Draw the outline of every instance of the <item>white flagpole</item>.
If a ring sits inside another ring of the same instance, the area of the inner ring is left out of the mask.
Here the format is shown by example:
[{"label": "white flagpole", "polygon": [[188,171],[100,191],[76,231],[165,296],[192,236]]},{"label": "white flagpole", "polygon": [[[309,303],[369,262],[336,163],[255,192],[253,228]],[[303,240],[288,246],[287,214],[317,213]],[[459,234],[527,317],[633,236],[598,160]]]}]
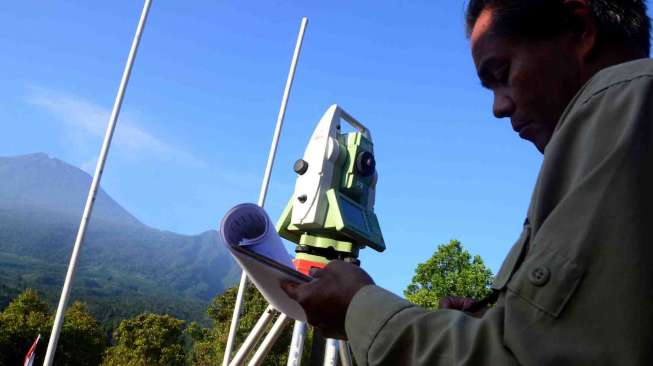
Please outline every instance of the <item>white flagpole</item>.
[{"label": "white flagpole", "polygon": [[132,68],[151,4],[151,0],[145,0],[141,16],[132,43],[125,67],[114,104],[95,171],[78,231],[59,302],[54,322],[47,349],[44,366],[52,366],[63,321],[64,314],[70,294],[70,287],[74,277],[79,254],[90,218],[103,171],[106,159],[120,111],[124,95],[131,73]]},{"label": "white flagpole", "polygon": [[[297,63],[299,57],[308,20],[304,16],[301,22],[300,29],[290,67],[289,73],[285,87],[273,137],[259,197],[258,204],[260,207],[264,207],[266,196],[268,191],[269,181],[274,163],[276,152],[285,114],[287,104],[293,81]],[[225,348],[223,362],[223,366],[229,365],[229,361],[232,350],[235,337],[245,290],[247,286],[247,276],[243,270],[241,277],[232,319],[230,326],[228,338]]]}]

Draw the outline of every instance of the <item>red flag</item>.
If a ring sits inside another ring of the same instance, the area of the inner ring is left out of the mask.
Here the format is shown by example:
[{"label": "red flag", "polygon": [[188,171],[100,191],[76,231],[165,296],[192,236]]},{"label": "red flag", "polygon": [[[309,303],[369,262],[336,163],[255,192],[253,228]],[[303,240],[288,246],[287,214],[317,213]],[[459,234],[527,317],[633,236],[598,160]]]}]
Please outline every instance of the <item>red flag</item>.
[{"label": "red flag", "polygon": [[34,361],[36,348],[41,337],[41,335],[39,334],[27,353],[25,357],[23,366],[32,366]]}]

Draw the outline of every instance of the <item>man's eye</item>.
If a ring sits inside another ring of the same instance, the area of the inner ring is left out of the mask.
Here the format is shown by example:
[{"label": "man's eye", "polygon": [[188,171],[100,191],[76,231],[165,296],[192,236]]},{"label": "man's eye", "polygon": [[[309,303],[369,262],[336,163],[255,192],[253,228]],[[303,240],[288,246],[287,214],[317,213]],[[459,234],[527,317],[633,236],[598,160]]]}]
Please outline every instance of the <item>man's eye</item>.
[{"label": "man's eye", "polygon": [[496,69],[493,75],[494,78],[497,83],[503,85],[507,84],[508,80],[509,72],[509,68],[507,64]]}]

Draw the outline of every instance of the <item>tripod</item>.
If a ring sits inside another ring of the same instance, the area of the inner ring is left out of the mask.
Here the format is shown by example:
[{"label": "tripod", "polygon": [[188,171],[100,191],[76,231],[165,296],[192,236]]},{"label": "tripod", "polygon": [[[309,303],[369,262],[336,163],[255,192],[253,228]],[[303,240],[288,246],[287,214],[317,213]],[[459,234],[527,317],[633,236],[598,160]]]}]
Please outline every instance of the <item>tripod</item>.
[{"label": "tripod", "polygon": [[[247,365],[260,365],[291,320],[284,314],[279,312],[271,306],[268,306],[256,323],[233,358],[228,364],[229,366],[244,365],[247,359],[251,356]],[[322,338],[319,330],[315,329],[313,333],[313,344],[311,350],[310,365],[320,365],[323,358],[323,365],[338,365],[338,358],[342,366],[352,366],[352,360],[348,342],[341,340]],[[308,328],[306,323],[299,321],[295,321],[288,355],[287,365],[297,366],[301,364]],[[261,341],[263,334],[273,320],[273,324],[265,338]],[[258,343],[258,349],[253,350]]]}]

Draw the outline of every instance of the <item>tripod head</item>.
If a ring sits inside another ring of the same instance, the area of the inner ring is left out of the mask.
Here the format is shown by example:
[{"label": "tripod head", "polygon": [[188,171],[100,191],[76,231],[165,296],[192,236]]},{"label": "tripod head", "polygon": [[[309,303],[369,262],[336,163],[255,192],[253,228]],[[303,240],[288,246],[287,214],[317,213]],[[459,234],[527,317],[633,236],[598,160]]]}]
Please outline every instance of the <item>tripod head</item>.
[{"label": "tripod head", "polygon": [[[295,163],[294,170],[298,175],[296,182],[294,193],[277,223],[277,230],[282,237],[297,244],[295,264],[299,271],[309,274],[311,268],[323,268],[332,258],[358,263],[358,253],[361,248],[368,246],[380,252],[386,249],[378,221],[373,209],[375,198],[375,190],[378,177],[373,150],[372,138],[368,129],[336,105],[332,105],[320,119],[305,151],[304,157]],[[341,121],[345,121],[355,128],[355,132],[341,133]]]}]

